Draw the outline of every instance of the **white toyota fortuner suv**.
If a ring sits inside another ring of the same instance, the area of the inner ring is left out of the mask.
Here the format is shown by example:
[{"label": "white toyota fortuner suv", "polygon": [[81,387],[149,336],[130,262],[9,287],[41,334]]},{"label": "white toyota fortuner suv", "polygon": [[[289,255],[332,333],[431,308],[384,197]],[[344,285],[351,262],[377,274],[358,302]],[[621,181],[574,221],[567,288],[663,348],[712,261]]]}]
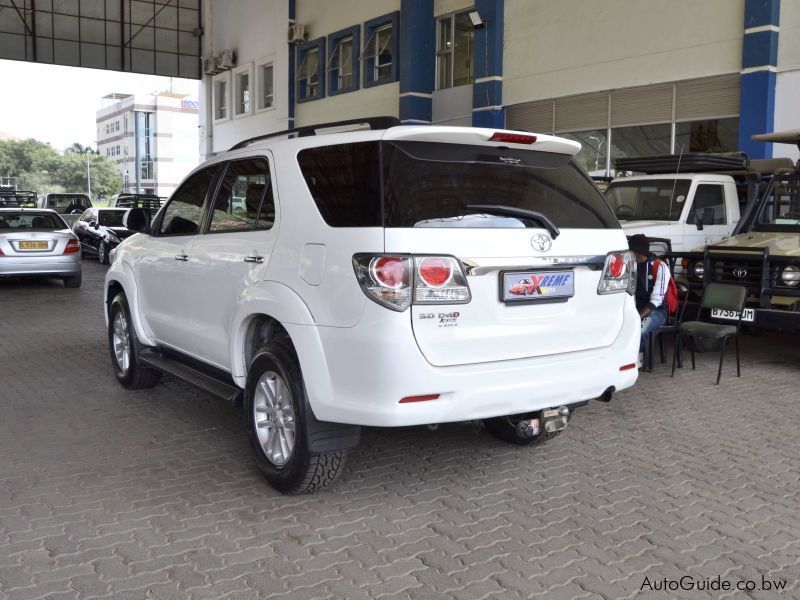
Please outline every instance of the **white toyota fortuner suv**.
[{"label": "white toyota fortuner suv", "polygon": [[589,178],[573,159],[580,144],[550,136],[502,130],[445,126],[398,126],[395,119],[377,118],[351,122],[305,128],[250,139],[203,164],[190,174],[153,219],[147,210],[131,209],[126,226],[139,232],[118,246],[106,278],[105,304],[110,352],[117,379],[128,389],[152,387],[165,372],[244,405],[247,432],[261,470],[272,485],[285,493],[309,492],[331,483],[342,469],[346,452],[359,443],[360,426],[391,427],[476,420],[499,438],[518,444],[542,442],[562,431],[573,409],[634,384],[641,323],[634,305],[635,265],[617,220]]}]

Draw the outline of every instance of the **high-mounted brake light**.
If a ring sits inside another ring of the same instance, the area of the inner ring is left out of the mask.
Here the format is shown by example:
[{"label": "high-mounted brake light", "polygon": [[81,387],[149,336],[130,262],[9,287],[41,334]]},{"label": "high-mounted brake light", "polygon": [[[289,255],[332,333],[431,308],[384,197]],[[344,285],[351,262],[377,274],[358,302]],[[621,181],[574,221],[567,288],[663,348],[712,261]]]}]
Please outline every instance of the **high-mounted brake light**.
[{"label": "high-mounted brake light", "polygon": [[80,242],[76,239],[70,239],[67,244],[62,254],[70,254],[78,252],[80,249]]},{"label": "high-mounted brake light", "polygon": [[489,139],[489,141],[498,142],[502,142],[520,144],[531,144],[537,141],[537,136],[533,135],[502,132],[495,132]]}]

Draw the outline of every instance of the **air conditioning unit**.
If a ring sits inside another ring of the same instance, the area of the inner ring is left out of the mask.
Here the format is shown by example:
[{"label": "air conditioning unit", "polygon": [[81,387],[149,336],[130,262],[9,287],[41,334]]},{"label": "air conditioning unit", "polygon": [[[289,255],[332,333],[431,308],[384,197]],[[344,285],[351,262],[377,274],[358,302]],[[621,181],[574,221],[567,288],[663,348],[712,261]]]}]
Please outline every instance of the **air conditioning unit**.
[{"label": "air conditioning unit", "polygon": [[305,28],[303,24],[293,23],[288,26],[287,39],[288,44],[297,44],[302,43],[306,41]]},{"label": "air conditioning unit", "polygon": [[210,56],[203,59],[203,72],[208,75],[215,75],[221,71],[219,64],[218,57],[214,56]]},{"label": "air conditioning unit", "polygon": [[234,68],[236,65],[236,54],[234,50],[223,50],[218,57],[218,64],[221,70],[228,70]]}]

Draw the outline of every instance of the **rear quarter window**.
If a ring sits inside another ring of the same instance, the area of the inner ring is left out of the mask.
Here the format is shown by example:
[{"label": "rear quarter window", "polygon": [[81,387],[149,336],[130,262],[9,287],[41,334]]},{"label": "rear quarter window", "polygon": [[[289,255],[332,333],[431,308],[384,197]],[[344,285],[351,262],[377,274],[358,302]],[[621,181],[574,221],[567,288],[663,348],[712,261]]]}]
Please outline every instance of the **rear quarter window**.
[{"label": "rear quarter window", "polygon": [[361,142],[303,149],[298,154],[298,163],[311,195],[322,217],[330,227],[368,227],[381,226],[379,142]]}]

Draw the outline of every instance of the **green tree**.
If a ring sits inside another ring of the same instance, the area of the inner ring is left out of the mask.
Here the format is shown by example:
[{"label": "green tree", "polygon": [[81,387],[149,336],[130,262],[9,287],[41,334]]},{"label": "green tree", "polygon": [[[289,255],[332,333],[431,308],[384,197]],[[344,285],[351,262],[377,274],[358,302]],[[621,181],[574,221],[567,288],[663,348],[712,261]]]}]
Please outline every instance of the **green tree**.
[{"label": "green tree", "polygon": [[108,197],[122,190],[122,179],[116,171],[115,163],[91,149],[75,142],[61,154],[48,144],[32,139],[26,140],[0,140],[0,176],[9,176],[15,178],[17,189],[31,189],[40,193],[55,191],[74,192],[86,192],[88,187],[87,176],[87,159],[91,180],[92,195]]}]

